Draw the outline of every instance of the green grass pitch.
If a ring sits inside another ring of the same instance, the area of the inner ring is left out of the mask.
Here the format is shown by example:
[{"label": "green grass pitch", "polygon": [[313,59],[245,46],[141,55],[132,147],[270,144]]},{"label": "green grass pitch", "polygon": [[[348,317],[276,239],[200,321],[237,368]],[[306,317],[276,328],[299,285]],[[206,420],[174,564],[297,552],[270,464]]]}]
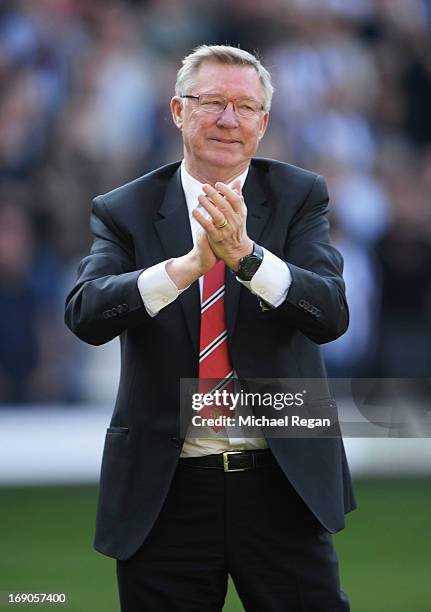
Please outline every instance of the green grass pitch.
[{"label": "green grass pitch", "polygon": [[[41,488],[0,489],[0,591],[4,599],[6,592],[65,592],[69,601],[67,607],[52,605],[16,607],[0,605],[0,610],[15,609],[65,609],[71,612],[118,612],[119,608],[116,590],[114,561],[97,554],[91,549],[96,501],[96,489],[92,487],[47,487]],[[421,479],[399,480],[364,480],[355,482],[360,509],[349,515],[347,528],[335,537],[341,568],[342,583],[351,600],[352,612],[429,612],[431,608],[431,480]],[[223,612],[239,612],[243,608],[231,586]]]}]

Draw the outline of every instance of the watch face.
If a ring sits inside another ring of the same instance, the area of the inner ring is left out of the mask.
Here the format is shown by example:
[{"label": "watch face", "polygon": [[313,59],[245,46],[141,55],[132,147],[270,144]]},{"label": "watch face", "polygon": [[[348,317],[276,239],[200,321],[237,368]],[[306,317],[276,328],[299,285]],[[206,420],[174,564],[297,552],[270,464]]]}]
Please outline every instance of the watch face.
[{"label": "watch face", "polygon": [[250,280],[254,275],[262,262],[261,258],[253,254],[246,257],[241,260],[238,272],[239,279],[240,278],[247,281]]},{"label": "watch face", "polygon": [[263,249],[258,244],[254,244],[252,253],[244,257],[240,260],[237,275],[241,280],[250,281],[263,261]]},{"label": "watch face", "polygon": [[256,257],[251,256],[246,266],[247,274],[252,275],[254,275],[261,263],[261,259]]}]

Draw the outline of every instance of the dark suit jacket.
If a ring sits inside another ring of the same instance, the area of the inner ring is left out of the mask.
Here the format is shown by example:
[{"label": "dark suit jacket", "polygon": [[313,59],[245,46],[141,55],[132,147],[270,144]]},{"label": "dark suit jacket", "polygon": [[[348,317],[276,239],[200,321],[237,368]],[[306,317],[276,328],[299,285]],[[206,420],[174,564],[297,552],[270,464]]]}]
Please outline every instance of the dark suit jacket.
[{"label": "dark suit jacket", "polygon": [[[121,336],[121,378],[111,425],[107,431],[102,464],[95,547],[105,554],[120,559],[128,559],[146,538],[163,504],[176,468],[182,445],[179,432],[179,378],[197,378],[200,312],[199,290],[197,281],[153,319],[147,314],[137,287],[137,280],[142,270],[165,259],[183,255],[193,247],[187,209],[180,179],[179,162],[163,167],[94,200],[91,222],[94,240],[91,252],[80,264],[77,283],[67,298],[66,321],[71,330],[86,343],[99,345]],[[262,312],[256,297],[227,270],[225,299],[229,348],[233,365],[240,378],[318,378],[326,375],[318,345],[335,339],[347,329],[348,314],[342,277],[342,256],[330,245],[326,215],[328,198],[325,182],[321,177],[292,165],[265,159],[253,159],[243,191],[248,210],[247,226],[250,237],[288,263],[293,281],[284,304],[275,309]],[[287,477],[325,528],[333,533],[344,527],[344,513],[355,508],[351,484],[342,441],[336,438],[314,439],[278,439],[268,439],[271,449]]]}]

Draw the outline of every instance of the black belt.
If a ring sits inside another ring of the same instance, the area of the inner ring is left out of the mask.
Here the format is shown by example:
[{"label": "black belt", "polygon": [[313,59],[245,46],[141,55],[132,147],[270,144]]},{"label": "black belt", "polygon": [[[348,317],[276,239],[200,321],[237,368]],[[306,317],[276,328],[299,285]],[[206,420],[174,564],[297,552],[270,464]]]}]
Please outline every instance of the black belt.
[{"label": "black belt", "polygon": [[197,457],[185,458],[180,458],[180,464],[184,466],[205,469],[218,469],[227,472],[243,471],[253,469],[271,466],[275,466],[275,460],[269,449],[258,450],[230,451],[219,454],[206,455]]}]

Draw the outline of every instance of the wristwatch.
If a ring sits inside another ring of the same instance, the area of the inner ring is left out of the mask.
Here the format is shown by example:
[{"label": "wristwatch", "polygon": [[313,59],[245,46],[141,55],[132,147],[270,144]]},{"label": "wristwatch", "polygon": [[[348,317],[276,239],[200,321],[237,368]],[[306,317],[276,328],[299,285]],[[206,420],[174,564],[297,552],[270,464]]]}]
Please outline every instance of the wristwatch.
[{"label": "wristwatch", "polygon": [[260,266],[263,260],[264,254],[262,247],[255,243],[254,242],[252,253],[241,258],[239,262],[239,267],[236,276],[240,279],[246,281],[250,281]]}]

